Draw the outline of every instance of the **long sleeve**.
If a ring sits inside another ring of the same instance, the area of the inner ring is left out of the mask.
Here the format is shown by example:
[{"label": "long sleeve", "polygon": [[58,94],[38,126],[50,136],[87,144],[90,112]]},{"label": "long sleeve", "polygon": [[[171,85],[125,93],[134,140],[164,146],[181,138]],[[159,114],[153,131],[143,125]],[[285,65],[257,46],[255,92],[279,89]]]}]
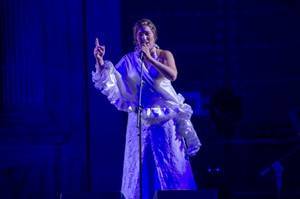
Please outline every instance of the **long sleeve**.
[{"label": "long sleeve", "polygon": [[[142,118],[144,126],[158,125],[158,124],[162,125],[166,122],[173,120],[177,132],[179,132],[185,140],[187,155],[191,156],[195,155],[200,148],[201,143],[190,120],[193,112],[190,106],[183,101],[185,101],[184,97],[176,92],[168,79],[159,77],[154,67],[144,69],[143,80],[143,105]],[[115,66],[109,61],[105,61],[103,68],[99,73],[92,72],[92,77],[95,87],[100,90],[117,109],[128,112],[134,111],[138,105],[138,97],[141,63],[136,53],[131,53],[124,56]]]},{"label": "long sleeve", "polygon": [[[133,110],[132,103],[130,99],[131,96],[128,96],[126,89],[126,86],[124,85],[124,81],[122,78],[122,74],[118,71],[115,68],[113,64],[109,61],[105,61],[104,66],[104,68],[99,72],[92,72],[92,80],[94,83],[95,88],[99,89],[100,90],[102,94],[106,95],[111,104],[112,104],[119,110],[129,112]],[[123,62],[124,61],[121,61],[117,64],[120,66]]]}]

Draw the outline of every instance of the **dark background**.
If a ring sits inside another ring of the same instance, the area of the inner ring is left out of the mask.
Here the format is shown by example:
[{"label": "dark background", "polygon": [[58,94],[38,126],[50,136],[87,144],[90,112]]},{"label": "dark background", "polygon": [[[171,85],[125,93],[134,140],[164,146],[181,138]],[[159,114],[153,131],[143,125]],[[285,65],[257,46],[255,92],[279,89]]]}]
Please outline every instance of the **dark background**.
[{"label": "dark background", "polygon": [[[1,0],[0,5],[0,134],[0,198],[54,198],[62,192],[87,192],[120,191],[126,122],[126,114],[118,112],[93,86],[91,79],[91,72],[94,68],[93,49],[95,37],[99,37],[101,43],[106,45],[106,58],[116,63],[124,53],[133,50],[132,26],[136,20],[146,17],[151,19],[158,27],[158,45],[163,49],[168,49],[174,54],[179,74],[174,86],[178,92],[182,93],[193,107],[194,111],[193,122],[203,143],[202,151],[191,160],[196,179],[200,189],[218,189],[222,198],[276,198],[277,182],[282,179],[282,198],[299,198],[300,182],[300,163],[298,159],[300,152],[300,94],[299,90],[300,80],[300,25],[300,2],[296,0],[161,0],[144,1],[138,0]],[[283,167],[282,177],[275,176]]]}]

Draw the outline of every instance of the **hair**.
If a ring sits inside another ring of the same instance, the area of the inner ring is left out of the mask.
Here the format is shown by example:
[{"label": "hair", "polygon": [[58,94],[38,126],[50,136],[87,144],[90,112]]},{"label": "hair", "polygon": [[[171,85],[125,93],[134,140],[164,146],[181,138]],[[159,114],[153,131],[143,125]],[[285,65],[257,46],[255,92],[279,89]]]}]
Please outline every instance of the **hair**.
[{"label": "hair", "polygon": [[138,30],[139,29],[144,26],[149,26],[152,31],[154,35],[155,41],[157,40],[157,29],[155,25],[151,20],[144,18],[139,20],[138,20],[135,24],[133,28],[133,34],[134,44],[136,44],[136,42],[137,34],[136,34]]}]

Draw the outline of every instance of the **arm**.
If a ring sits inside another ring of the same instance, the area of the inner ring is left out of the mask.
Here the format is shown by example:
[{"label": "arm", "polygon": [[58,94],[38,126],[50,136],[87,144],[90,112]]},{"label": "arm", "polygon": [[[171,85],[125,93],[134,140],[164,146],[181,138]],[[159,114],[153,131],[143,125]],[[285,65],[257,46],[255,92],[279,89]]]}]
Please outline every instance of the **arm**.
[{"label": "arm", "polygon": [[159,57],[161,57],[162,61],[163,62],[160,62],[151,56],[151,54],[149,48],[146,46],[142,46],[142,49],[141,49],[145,55],[146,60],[150,62],[157,70],[167,78],[172,81],[175,81],[177,77],[177,73],[178,74],[174,58],[171,52],[166,50],[161,50],[160,53]]},{"label": "arm", "polygon": [[[109,61],[105,61],[103,65],[101,66],[100,71],[92,72],[92,80],[94,84],[95,88],[96,88],[101,91],[101,93],[105,95],[110,102],[112,104],[119,110],[127,112],[133,111],[133,98],[130,92],[128,92],[129,87],[125,85],[128,83],[122,78],[122,74],[116,70],[114,65]],[[120,64],[125,67],[126,66],[121,64],[126,64],[123,58],[118,64]]]},{"label": "arm", "polygon": [[[104,61],[103,58],[105,51],[105,46],[100,46],[98,39],[96,39],[94,51],[94,56],[96,60],[95,69],[92,73],[92,80],[94,84],[95,88],[99,89],[102,94],[106,95],[111,104],[113,104],[118,110],[127,111],[131,111],[132,104],[130,98],[132,96],[127,96],[126,88],[124,80],[122,79],[122,75],[126,75],[126,73],[122,74],[117,71],[114,66],[110,61]],[[126,67],[126,62],[124,57],[118,63],[119,67]]]}]

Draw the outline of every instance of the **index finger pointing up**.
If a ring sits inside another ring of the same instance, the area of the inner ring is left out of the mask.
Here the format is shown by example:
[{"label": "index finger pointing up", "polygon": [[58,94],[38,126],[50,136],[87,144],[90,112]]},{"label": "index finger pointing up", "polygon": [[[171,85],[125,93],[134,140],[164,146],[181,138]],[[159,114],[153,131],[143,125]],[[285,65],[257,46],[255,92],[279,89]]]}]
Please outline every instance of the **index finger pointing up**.
[{"label": "index finger pointing up", "polygon": [[96,37],[95,44],[97,47],[100,46],[99,41],[98,37],[97,39]]}]

